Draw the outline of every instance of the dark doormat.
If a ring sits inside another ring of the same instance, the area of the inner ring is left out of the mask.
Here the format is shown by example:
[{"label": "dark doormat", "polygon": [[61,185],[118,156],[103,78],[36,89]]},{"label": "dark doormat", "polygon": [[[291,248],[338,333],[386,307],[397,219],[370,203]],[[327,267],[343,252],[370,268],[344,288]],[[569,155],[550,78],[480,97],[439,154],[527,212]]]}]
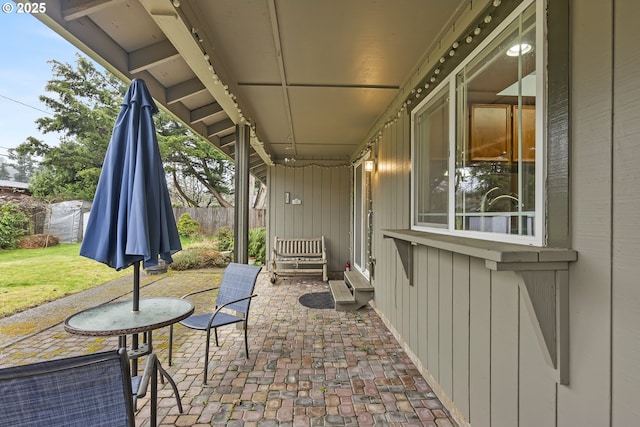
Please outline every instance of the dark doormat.
[{"label": "dark doormat", "polygon": [[299,303],[308,308],[319,309],[334,309],[335,305],[334,300],[330,292],[317,292],[305,294],[299,297]]}]

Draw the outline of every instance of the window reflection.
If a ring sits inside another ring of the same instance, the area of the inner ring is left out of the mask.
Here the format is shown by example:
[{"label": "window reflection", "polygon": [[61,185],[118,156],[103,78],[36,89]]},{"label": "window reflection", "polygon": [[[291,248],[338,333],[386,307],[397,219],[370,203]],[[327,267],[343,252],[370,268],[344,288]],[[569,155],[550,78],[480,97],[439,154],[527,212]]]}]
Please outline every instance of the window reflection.
[{"label": "window reflection", "polygon": [[456,75],[456,108],[457,116],[455,190],[456,229],[512,234],[533,235],[533,221],[535,210],[535,108],[536,104],[535,17],[535,6],[532,5]]}]

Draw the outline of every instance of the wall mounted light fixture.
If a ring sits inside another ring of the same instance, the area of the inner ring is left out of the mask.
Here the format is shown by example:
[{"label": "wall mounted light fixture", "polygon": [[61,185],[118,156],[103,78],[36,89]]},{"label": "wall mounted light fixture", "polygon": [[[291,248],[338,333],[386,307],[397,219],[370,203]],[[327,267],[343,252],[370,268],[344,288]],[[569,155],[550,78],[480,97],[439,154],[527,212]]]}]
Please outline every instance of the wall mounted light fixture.
[{"label": "wall mounted light fixture", "polygon": [[364,167],[365,171],[370,172],[372,172],[374,169],[375,164],[374,160],[366,160],[364,163]]}]

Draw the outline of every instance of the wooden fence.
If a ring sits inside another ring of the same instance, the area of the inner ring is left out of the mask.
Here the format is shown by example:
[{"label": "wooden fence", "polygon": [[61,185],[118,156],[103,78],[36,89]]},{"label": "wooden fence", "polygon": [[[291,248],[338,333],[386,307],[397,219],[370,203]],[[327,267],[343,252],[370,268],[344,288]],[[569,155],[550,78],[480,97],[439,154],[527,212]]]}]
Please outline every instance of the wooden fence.
[{"label": "wooden fence", "polygon": [[[176,222],[182,214],[189,213],[192,219],[196,220],[201,226],[205,235],[212,235],[217,234],[219,229],[223,227],[230,227],[233,231],[234,223],[234,208],[183,208],[173,207]],[[249,209],[249,228],[266,227],[266,209]]]}]

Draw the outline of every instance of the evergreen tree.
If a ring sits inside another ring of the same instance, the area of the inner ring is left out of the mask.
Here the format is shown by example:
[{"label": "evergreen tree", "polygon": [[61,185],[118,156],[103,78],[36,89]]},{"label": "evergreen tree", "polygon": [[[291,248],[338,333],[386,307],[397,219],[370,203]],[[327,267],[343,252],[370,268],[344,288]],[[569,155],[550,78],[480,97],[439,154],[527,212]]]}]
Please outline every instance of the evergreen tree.
[{"label": "evergreen tree", "polygon": [[[51,200],[93,199],[105,155],[127,86],[110,73],[100,71],[86,58],[78,56],[74,65],[51,60],[53,77],[45,87],[47,94],[39,97],[53,113],[52,117],[39,118],[36,122],[42,133],[59,132],[63,134],[58,147],[49,147],[34,138],[30,138],[15,151],[42,158],[41,167],[30,179],[31,190],[34,196]],[[233,165],[208,142],[195,135],[162,110],[154,117],[161,152],[173,186],[184,202],[191,206],[205,206],[216,204],[223,206],[231,206],[225,199],[226,195],[232,194]],[[186,186],[189,182],[197,185]]]},{"label": "evergreen tree", "polygon": [[6,163],[0,161],[0,180],[7,180],[11,177],[10,176]]}]

